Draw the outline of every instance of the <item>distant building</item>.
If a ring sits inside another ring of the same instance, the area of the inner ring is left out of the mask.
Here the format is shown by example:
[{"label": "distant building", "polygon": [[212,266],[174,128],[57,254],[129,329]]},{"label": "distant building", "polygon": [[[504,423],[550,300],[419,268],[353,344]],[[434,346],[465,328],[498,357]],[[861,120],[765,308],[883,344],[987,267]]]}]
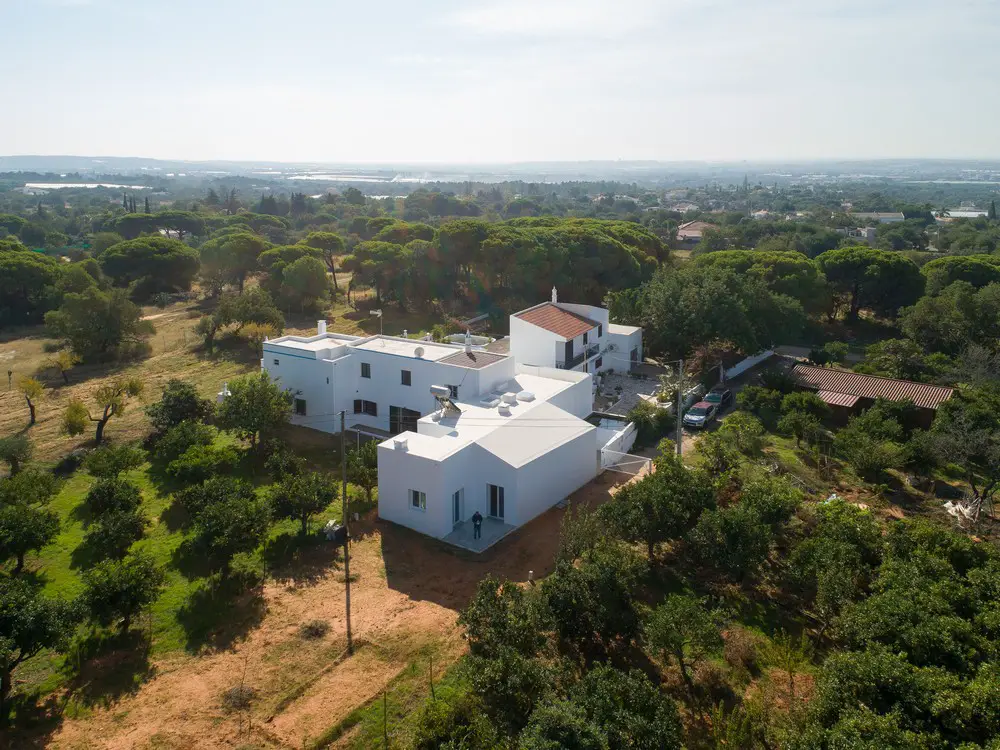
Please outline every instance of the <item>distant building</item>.
[{"label": "distant building", "polygon": [[905,218],[902,212],[860,212],[849,214],[853,217],[861,221],[884,224],[902,222]]},{"label": "distant building", "polygon": [[691,221],[679,226],[677,232],[677,242],[683,247],[692,247],[702,240],[704,230],[709,229],[716,229],[717,225],[712,224],[702,221]]},{"label": "distant building", "polygon": [[835,230],[840,234],[858,242],[866,244],[874,247],[876,239],[876,227],[859,227],[857,228],[842,228]]},{"label": "distant building", "polygon": [[869,408],[877,398],[895,401],[908,400],[915,404],[922,426],[929,427],[940,404],[950,399],[954,393],[954,389],[941,386],[867,375],[839,369],[796,364],[791,372],[801,388],[811,390],[834,410],[834,414],[845,420],[851,415]]}]

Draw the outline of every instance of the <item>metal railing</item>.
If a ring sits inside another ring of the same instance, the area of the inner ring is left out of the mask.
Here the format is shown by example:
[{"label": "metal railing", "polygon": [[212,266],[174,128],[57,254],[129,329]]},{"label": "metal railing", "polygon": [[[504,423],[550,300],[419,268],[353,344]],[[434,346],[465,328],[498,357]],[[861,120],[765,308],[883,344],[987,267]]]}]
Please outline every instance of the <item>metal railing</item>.
[{"label": "metal railing", "polygon": [[599,344],[591,344],[582,351],[569,360],[561,361],[556,361],[555,366],[558,369],[573,369],[584,361],[596,356],[600,353],[600,348]]}]

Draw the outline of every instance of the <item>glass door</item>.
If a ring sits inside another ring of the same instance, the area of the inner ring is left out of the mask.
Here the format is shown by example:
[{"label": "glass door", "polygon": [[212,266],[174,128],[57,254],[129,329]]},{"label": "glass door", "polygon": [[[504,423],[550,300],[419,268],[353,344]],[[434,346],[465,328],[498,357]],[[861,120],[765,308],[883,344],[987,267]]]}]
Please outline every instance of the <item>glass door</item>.
[{"label": "glass door", "polygon": [[503,520],[504,516],[504,487],[490,484],[488,485],[489,503],[489,516]]},{"label": "glass door", "polygon": [[457,525],[464,519],[464,488],[453,493],[453,525]]}]

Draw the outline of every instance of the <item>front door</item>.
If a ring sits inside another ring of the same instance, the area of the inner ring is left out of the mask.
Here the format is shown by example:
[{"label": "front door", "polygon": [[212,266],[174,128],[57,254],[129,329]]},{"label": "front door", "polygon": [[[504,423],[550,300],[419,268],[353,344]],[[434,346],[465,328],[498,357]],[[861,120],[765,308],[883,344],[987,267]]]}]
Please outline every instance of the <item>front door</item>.
[{"label": "front door", "polygon": [[504,516],[504,487],[490,484],[488,485],[489,497],[489,516],[503,520]]},{"label": "front door", "polygon": [[457,525],[463,520],[464,514],[464,489],[461,489],[453,493],[453,525]]}]

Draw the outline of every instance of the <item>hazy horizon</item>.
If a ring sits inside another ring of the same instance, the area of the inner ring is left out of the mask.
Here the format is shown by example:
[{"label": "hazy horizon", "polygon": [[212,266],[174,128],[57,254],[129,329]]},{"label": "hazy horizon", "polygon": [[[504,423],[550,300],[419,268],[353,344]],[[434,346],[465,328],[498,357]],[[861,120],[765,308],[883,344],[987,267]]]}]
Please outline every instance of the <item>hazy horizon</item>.
[{"label": "hazy horizon", "polygon": [[991,74],[999,60],[1000,4],[986,0],[960,0],[945,6],[925,0],[838,0],[821,4],[766,0],[751,5],[729,0],[498,0],[459,3],[443,0],[414,4],[392,0],[366,5],[297,0],[277,4],[248,0],[201,3],[185,0],[131,7],[105,0],[0,0],[8,53],[0,69],[12,115],[0,121],[0,154],[108,157],[127,155],[162,160],[454,166],[614,161],[740,163],[941,159],[989,160],[1000,155],[991,126],[1000,116]]}]

